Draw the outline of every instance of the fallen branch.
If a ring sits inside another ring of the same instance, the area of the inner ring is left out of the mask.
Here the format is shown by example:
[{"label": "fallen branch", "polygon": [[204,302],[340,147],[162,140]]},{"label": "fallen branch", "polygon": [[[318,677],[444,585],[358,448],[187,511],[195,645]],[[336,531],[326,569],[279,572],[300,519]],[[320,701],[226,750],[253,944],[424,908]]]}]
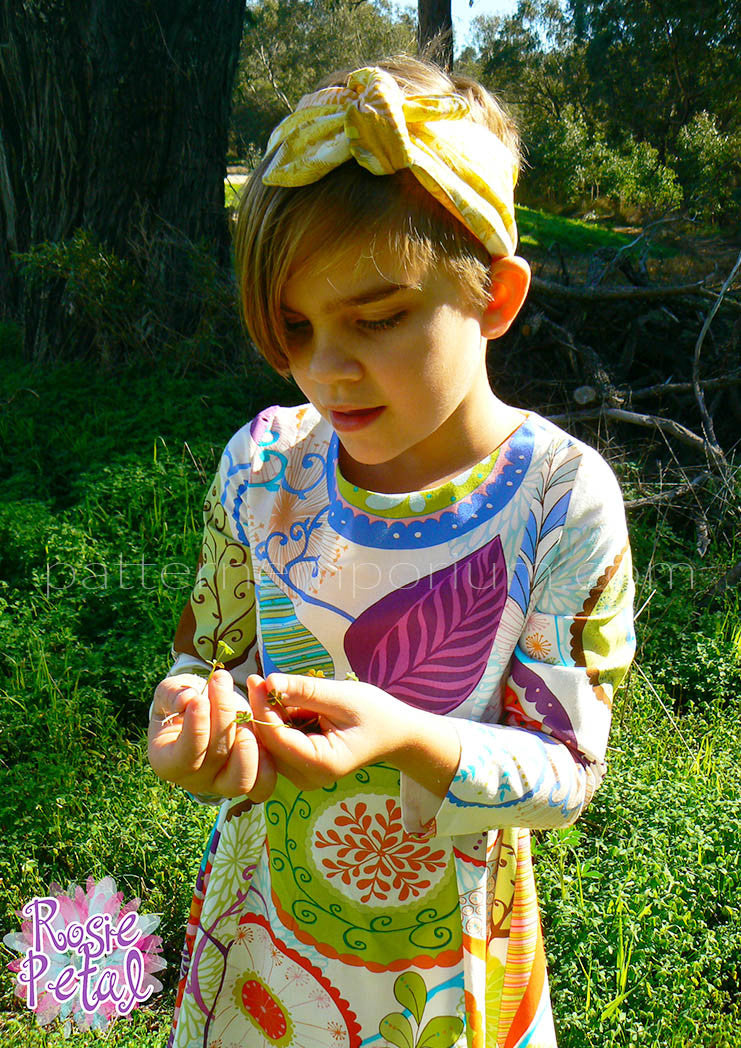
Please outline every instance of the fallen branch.
[{"label": "fallen branch", "polygon": [[[571,301],[603,303],[625,301],[659,301],[665,298],[696,297],[717,301],[720,297],[719,292],[704,287],[704,279],[695,283],[678,285],[657,285],[649,287],[623,286],[574,286],[561,284],[534,276],[531,281],[531,287],[535,297],[540,296]],[[741,302],[726,297],[723,302],[723,306],[741,313]]]},{"label": "fallen branch", "polygon": [[656,428],[707,456],[708,450],[715,459],[713,448],[700,436],[674,420],[652,415],[648,415],[613,407],[603,406],[602,408],[573,413],[562,414],[548,417],[553,423],[594,420],[606,418],[625,422],[646,428]]},{"label": "fallen branch", "polygon": [[650,223],[643,228],[639,235],[616,251],[613,257],[607,264],[602,272],[594,282],[595,287],[602,283],[610,273],[620,268],[620,264],[623,258],[629,256],[629,254],[641,241],[645,241],[643,248],[644,253],[650,246],[650,241],[647,236],[650,230],[658,226],[675,223],[682,220],[678,217],[663,217]]},{"label": "fallen branch", "polygon": [[[660,383],[634,391],[626,391],[632,400],[653,396],[665,392],[676,393],[693,392],[695,387],[692,382],[679,382],[673,383],[668,380],[666,382]],[[718,389],[741,383],[741,370],[716,378],[700,380],[699,384],[703,390]]]},{"label": "fallen branch", "polygon": [[569,330],[555,321],[543,314],[540,321],[550,333],[554,340],[570,351],[580,356],[588,370],[591,378],[601,391],[604,396],[621,400],[599,355],[592,347],[582,343],[577,343]]},{"label": "fallen branch", "polygon": [[576,287],[563,285],[534,276],[531,282],[532,291],[546,296],[575,301],[596,301],[600,302],[628,300],[660,300],[661,298],[701,294],[706,291],[703,286],[703,280],[691,284],[654,286],[650,287],[618,286],[599,287],[585,286]]}]

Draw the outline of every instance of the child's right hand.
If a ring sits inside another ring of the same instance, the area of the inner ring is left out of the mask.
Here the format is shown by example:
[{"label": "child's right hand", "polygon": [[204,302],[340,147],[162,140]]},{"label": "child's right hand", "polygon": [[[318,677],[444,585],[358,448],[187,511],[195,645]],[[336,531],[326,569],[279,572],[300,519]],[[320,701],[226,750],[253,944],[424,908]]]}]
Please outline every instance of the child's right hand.
[{"label": "child's right hand", "polygon": [[276,778],[275,766],[270,755],[260,743],[249,725],[236,725],[236,711],[250,709],[245,700],[235,691],[231,675],[223,670],[215,673],[210,681],[207,694],[202,694],[204,679],[189,673],[163,679],[156,688],[148,732],[148,759],[158,777],[175,783],[194,794],[230,797],[245,795],[258,802],[266,800],[272,793]]}]

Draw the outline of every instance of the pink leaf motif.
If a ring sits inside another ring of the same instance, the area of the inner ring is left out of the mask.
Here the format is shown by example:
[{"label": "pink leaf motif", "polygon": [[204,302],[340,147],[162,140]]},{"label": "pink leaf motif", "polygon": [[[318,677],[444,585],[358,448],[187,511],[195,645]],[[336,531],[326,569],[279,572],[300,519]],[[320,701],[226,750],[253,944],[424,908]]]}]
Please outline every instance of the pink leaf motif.
[{"label": "pink leaf motif", "polygon": [[456,708],[474,690],[484,672],[507,596],[506,568],[500,539],[496,538],[467,557],[411,584],[386,595],[359,615],[346,632],[344,646],[350,663],[360,679],[376,685],[413,706],[442,714]]}]

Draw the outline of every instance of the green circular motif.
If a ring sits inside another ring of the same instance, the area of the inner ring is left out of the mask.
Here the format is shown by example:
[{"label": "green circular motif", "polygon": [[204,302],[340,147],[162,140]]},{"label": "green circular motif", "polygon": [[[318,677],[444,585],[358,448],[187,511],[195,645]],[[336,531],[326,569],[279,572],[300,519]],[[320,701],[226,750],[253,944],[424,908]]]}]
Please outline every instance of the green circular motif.
[{"label": "green circular motif", "polygon": [[273,899],[281,918],[301,940],[311,944],[323,955],[378,970],[407,967],[414,959],[439,957],[438,963],[448,964],[461,950],[461,923],[452,847],[447,839],[419,840],[406,834],[401,827],[398,769],[379,763],[342,778],[333,788],[302,793],[283,777],[265,808],[270,855]]},{"label": "green circular motif", "polygon": [[501,453],[501,448],[497,448],[478,464],[438,487],[420,492],[393,494],[372,492],[351,484],[341,475],[338,464],[335,470],[337,489],[344,500],[352,506],[380,518],[407,519],[422,514],[426,515],[445,509],[450,505],[465,498],[477,489],[485,478],[491,474]]}]

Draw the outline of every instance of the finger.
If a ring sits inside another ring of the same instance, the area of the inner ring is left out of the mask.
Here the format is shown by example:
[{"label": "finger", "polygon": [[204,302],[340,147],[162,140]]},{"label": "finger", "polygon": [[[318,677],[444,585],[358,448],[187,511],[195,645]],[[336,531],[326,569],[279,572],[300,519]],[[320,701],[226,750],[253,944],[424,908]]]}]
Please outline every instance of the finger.
[{"label": "finger", "polygon": [[353,700],[348,695],[348,682],[305,675],[291,675],[280,673],[271,673],[265,681],[265,687],[268,698],[277,696],[280,702],[275,705],[279,710],[281,702],[283,706],[300,708],[327,715],[331,718],[332,712],[344,711]]},{"label": "finger", "polygon": [[193,690],[192,681],[177,678],[166,678],[157,685],[153,698],[150,720],[154,719],[160,723],[183,713],[189,697]]},{"label": "finger", "polygon": [[162,778],[175,781],[199,771],[203,764],[209,746],[210,732],[210,709],[208,699],[187,687],[179,698],[185,708],[176,721],[165,724],[153,717],[150,722],[148,734],[149,759],[155,772]]},{"label": "finger", "polygon": [[277,779],[277,770],[273,759],[270,753],[258,743],[258,756],[259,760],[257,774],[252,788],[249,792],[249,797],[257,803],[261,803],[267,800],[274,791]]},{"label": "finger", "polygon": [[270,724],[277,729],[287,721],[287,697],[281,697],[277,691],[269,687],[267,681],[255,675],[251,675],[247,680],[248,696],[250,707],[255,718]]},{"label": "finger", "polygon": [[210,735],[208,749],[204,765],[215,770],[226,764],[235,741],[237,701],[237,697],[231,675],[226,670],[220,670],[213,675],[208,685],[208,699],[210,710]]},{"label": "finger", "polygon": [[316,789],[332,784],[343,774],[347,764],[347,755],[344,747],[333,743],[321,732],[306,733],[299,728],[292,727],[281,719],[266,703],[262,705],[260,695],[250,695],[254,709],[260,711],[261,716],[253,722],[255,731],[261,743],[270,753],[274,761],[278,774],[283,775],[300,789]]},{"label": "finger", "polygon": [[234,731],[235,739],[227,758],[213,778],[213,791],[229,797],[233,797],[248,794],[254,786],[258,774],[259,758],[258,742],[253,732],[247,726],[237,726]]}]

